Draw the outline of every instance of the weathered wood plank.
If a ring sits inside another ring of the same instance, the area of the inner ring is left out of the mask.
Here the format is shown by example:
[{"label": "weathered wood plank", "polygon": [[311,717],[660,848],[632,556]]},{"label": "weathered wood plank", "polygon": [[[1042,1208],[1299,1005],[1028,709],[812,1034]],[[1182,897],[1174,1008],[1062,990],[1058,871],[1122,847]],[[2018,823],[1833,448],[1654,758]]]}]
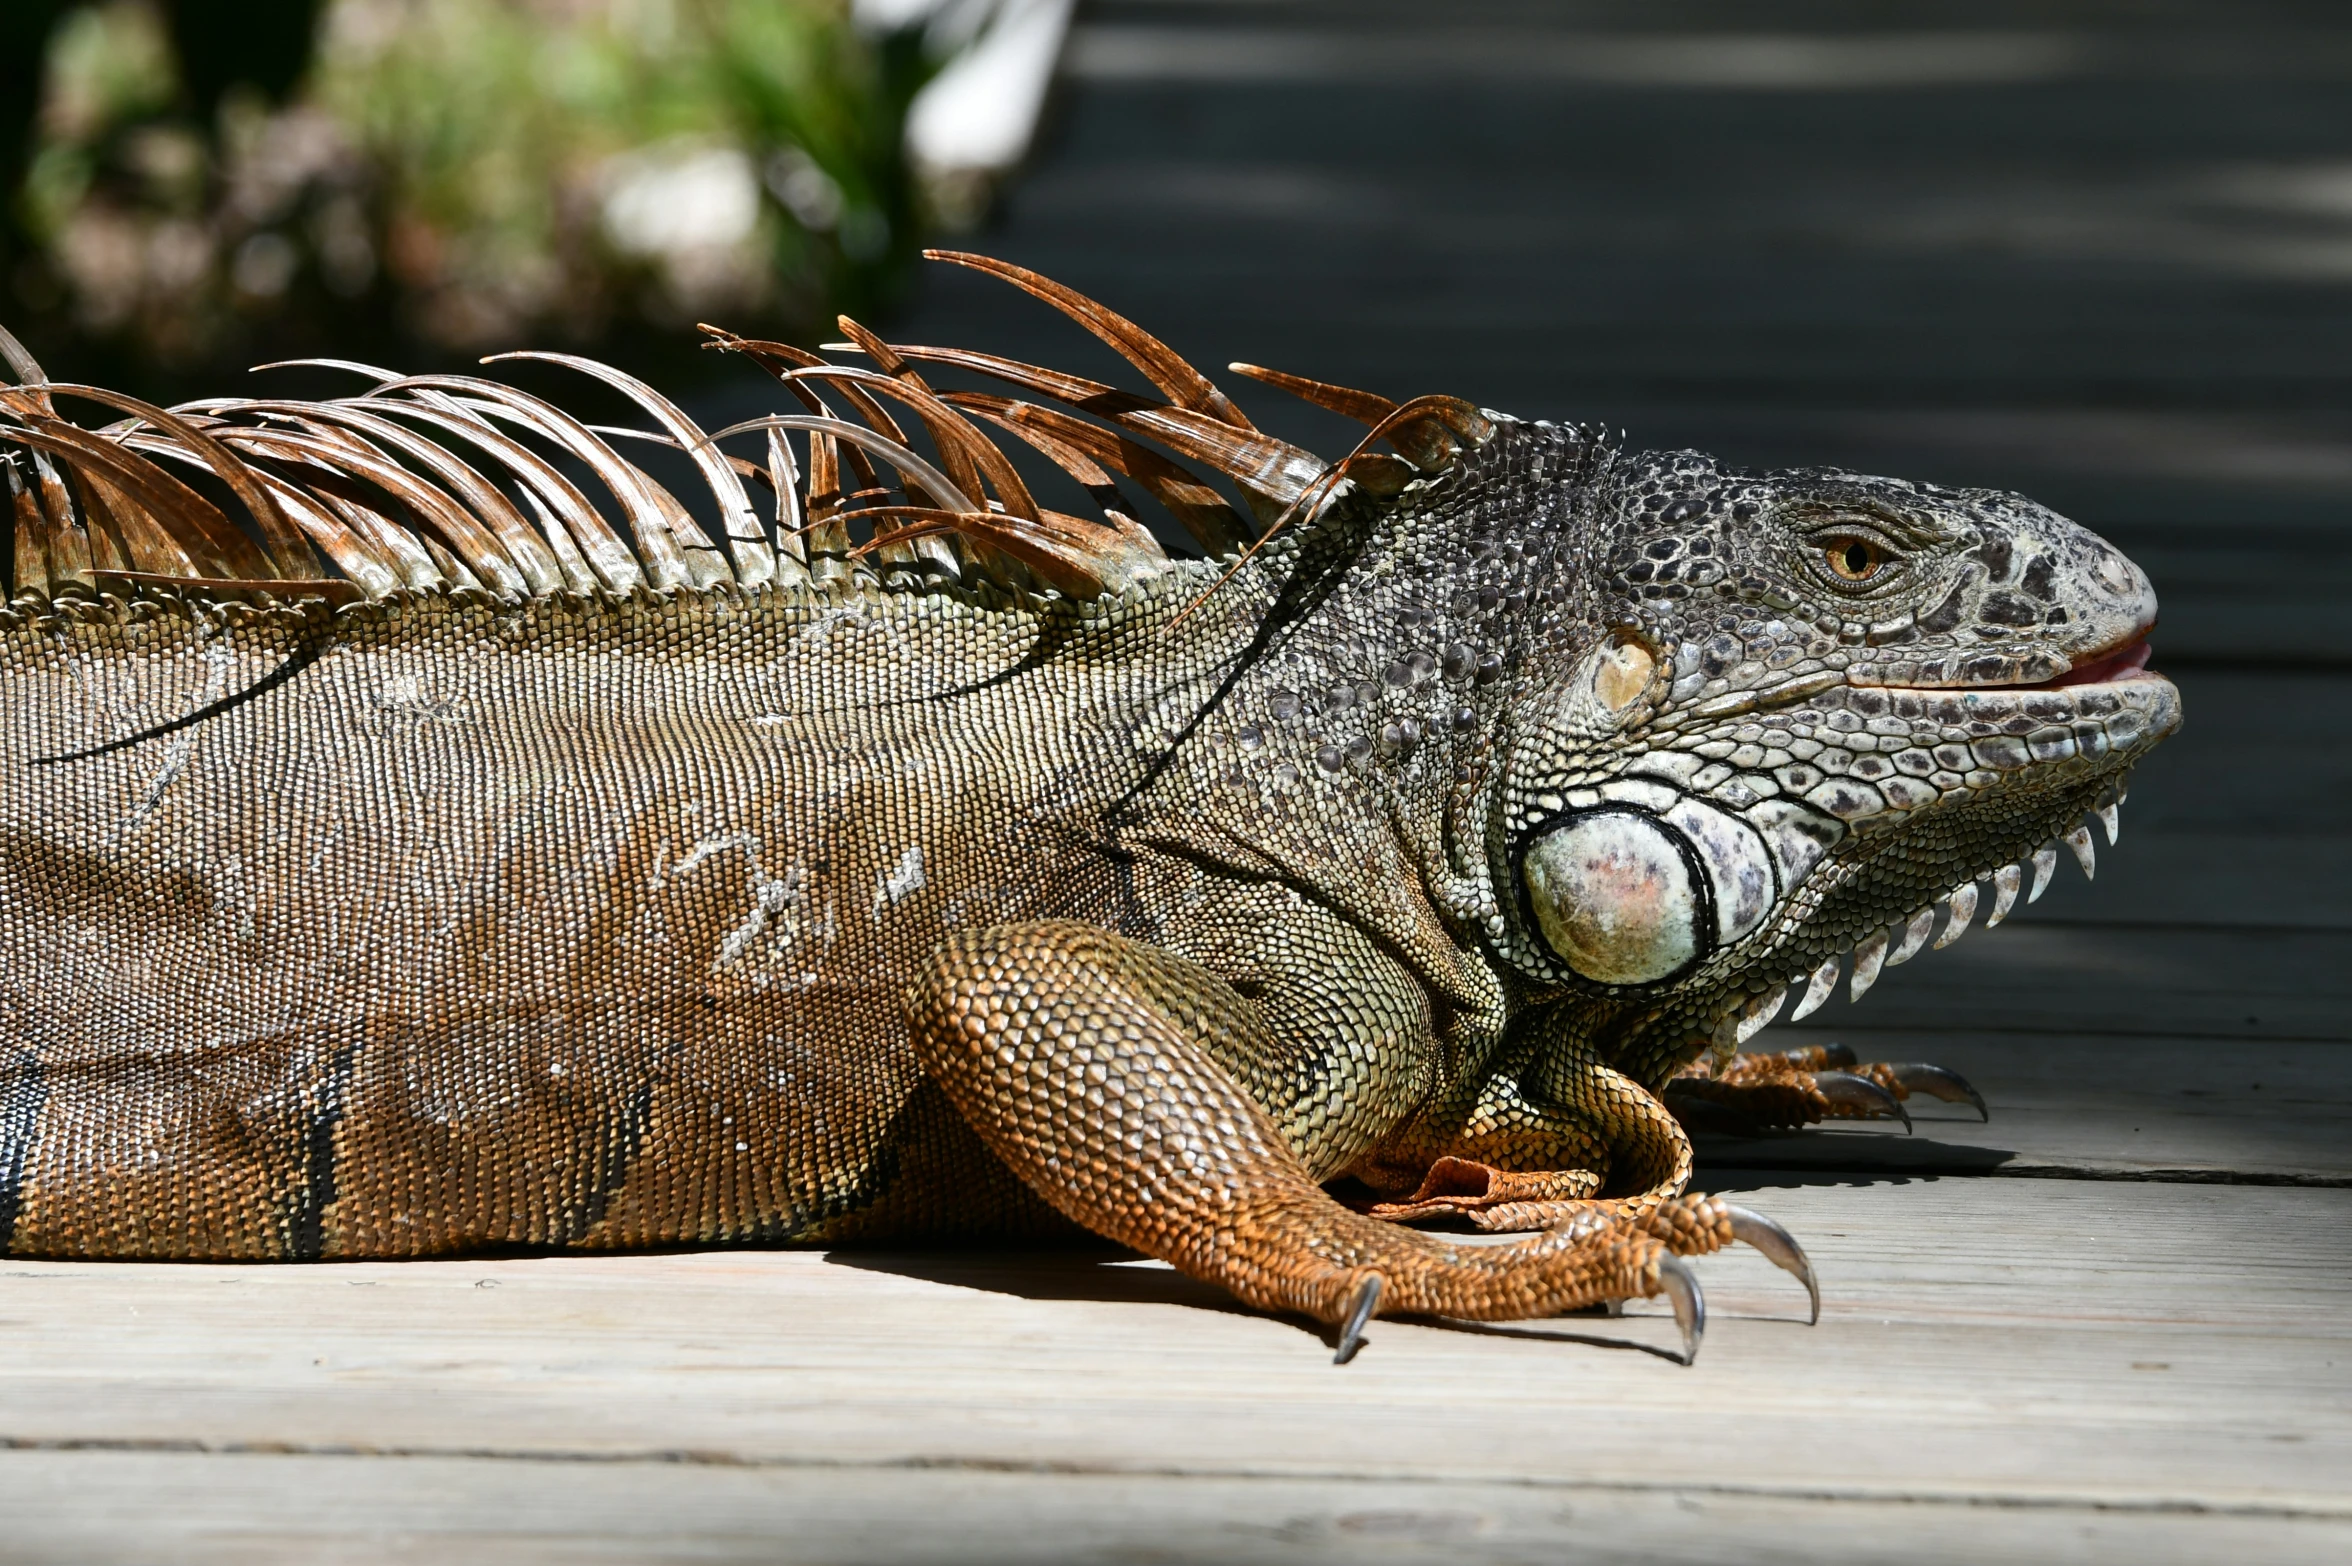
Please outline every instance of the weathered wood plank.
[{"label": "weathered wood plank", "polygon": [[[1914,1566],[1979,1566],[1991,1559],[2336,1566],[2352,1543],[2346,1524],[2306,1518],[1846,1499],[1828,1503],[1704,1487],[1650,1492],[1572,1485],[973,1471],[969,1469],[769,1468],[718,1463],[402,1460],[249,1454],[232,1458],[139,1454],[20,1454],[0,1460],[0,1488],[11,1508],[0,1555],[11,1561],[123,1566],[345,1562],[677,1566],[868,1562],[896,1566],[1067,1566],[1108,1561],[1279,1566],[1422,1560],[1483,1566],[1566,1559],[1595,1566],[1714,1566],[1728,1559],[1805,1566],[1809,1563],[1899,1559]],[[94,1495],[137,1498],[136,1508],[94,1504]]]},{"label": "weathered wood plank", "polygon": [[[1808,1330],[1794,1283],[1744,1251],[1700,1262],[1715,1309],[1705,1356],[1688,1371],[1660,1356],[1672,1326],[1655,1315],[1469,1330],[1384,1321],[1357,1364],[1342,1371],[1302,1326],[1237,1310],[1217,1291],[1116,1255],[758,1253],[513,1259],[292,1269],[12,1263],[0,1276],[0,1313],[12,1348],[0,1384],[0,1506],[16,1527],[97,1527],[170,1457],[181,1485],[213,1490],[185,1527],[232,1526],[241,1540],[337,1533],[278,1489],[294,1469],[251,1460],[255,1452],[344,1458],[333,1483],[388,1507],[420,1479],[360,1475],[361,1455],[497,1469],[550,1517],[578,1495],[586,1533],[625,1495],[695,1541],[710,1465],[847,1468],[823,1527],[856,1528],[854,1498],[894,1496],[985,1556],[1018,1553],[1004,1534],[1028,1505],[1072,1506],[1081,1532],[1113,1507],[1060,1480],[1000,1507],[971,1497],[971,1468],[1169,1482],[1145,1515],[1173,1516],[1192,1483],[1320,1485],[1364,1511],[1486,1512],[1493,1484],[1555,1497],[1570,1518],[1592,1515],[1589,1493],[1656,1489],[1744,1519],[1745,1497],[1808,1511],[1826,1555],[1883,1553],[1890,1541],[1840,1507],[1906,1499],[1905,1553],[1961,1552],[1991,1508],[2048,1509],[2078,1524],[2111,1507],[2150,1520],[2136,1547],[2185,1557],[2226,1532],[2154,1516],[2162,1507],[2278,1522],[2278,1548],[2352,1524],[2352,1192],[1967,1179],[1845,1187],[1781,1185],[1750,1198],[1803,1236],[1824,1277],[1825,1320]],[[1166,1543],[1179,1559],[1202,1558],[1237,1537],[1205,1519]],[[1541,1524],[1573,1537],[1548,1500],[1498,1514],[1495,1539]],[[114,1535],[149,1549],[180,1525],[149,1512]],[[499,1529],[453,1501],[441,1527]],[[810,1493],[782,1480],[731,1506]],[[501,1478],[453,1480],[460,1496],[498,1493]],[[1621,1548],[1634,1554],[1650,1514],[1634,1508]],[[1283,1500],[1304,1515],[1336,1514],[1342,1500]],[[909,1467],[949,1469],[934,1482],[874,1476]],[[512,1521],[517,1559],[546,1542]]]},{"label": "weathered wood plank", "polygon": [[[1338,1371],[1303,1327],[1238,1311],[1216,1291],[1114,1256],[718,1254],[318,1268],[0,1266],[0,1561],[1087,1560],[2345,1560],[2352,1542],[2352,1191],[2045,1180],[1870,1179],[1867,1168],[2025,1167],[2337,1177],[2346,1171],[2352,679],[2272,668],[2185,673],[2189,728],[2141,770],[2120,849],[2003,930],[1888,974],[1868,1001],[1758,1042],[1840,1037],[1873,1055],[1951,1063],[1992,1097],[1990,1126],[1926,1105],[1918,1138],[1865,1127],[1709,1149],[1708,1179],[1791,1223],[1821,1264],[1828,1314],[1806,1330],[1792,1283],[1745,1253],[1700,1262],[1716,1317],[1699,1367],[1665,1362],[1666,1321],[1582,1319],[1484,1334],[1382,1322],[1358,1364]],[[2105,64],[2048,83],[1746,93],[1402,71],[1385,82],[1189,78],[1078,83],[1058,148],[984,247],[1101,294],[1210,368],[1237,356],[1397,394],[1450,390],[1529,416],[1608,418],[1643,445],[1692,445],[1750,465],[1822,463],[2024,489],[2106,531],[2147,563],[2165,596],[2164,657],[2345,660],[2352,313],[2294,257],[2340,263],[2346,232],[2326,193],[2347,152],[2341,19],[2317,13],[2152,18],[2160,71],[2106,11],[1950,8],[1934,26],[2062,30]],[[1084,335],[990,281],[935,268],[924,303],[891,333],[1127,374]],[[1097,20],[1352,33],[1375,25],[1459,46],[1461,6],[1295,3],[1267,8],[1098,5]],[[1684,6],[1676,20],[1734,35],[1837,27],[1808,7]],[[1647,9],[1497,5],[1480,19],[1504,28],[1663,26]],[[1264,392],[1252,414],[1326,452],[1353,433]],[[1736,1169],[1730,1159],[1843,1166],[1844,1176]]]}]

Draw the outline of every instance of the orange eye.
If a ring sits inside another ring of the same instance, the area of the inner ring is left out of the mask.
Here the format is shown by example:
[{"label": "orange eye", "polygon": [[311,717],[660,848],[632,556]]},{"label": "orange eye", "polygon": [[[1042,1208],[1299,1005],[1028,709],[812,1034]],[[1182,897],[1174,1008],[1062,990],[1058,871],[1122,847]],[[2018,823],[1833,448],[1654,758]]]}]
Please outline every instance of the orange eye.
[{"label": "orange eye", "polygon": [[1842,580],[1859,583],[1871,581],[1884,570],[1892,558],[1885,549],[1869,539],[1851,536],[1829,539],[1823,546],[1825,560],[1831,571]]}]

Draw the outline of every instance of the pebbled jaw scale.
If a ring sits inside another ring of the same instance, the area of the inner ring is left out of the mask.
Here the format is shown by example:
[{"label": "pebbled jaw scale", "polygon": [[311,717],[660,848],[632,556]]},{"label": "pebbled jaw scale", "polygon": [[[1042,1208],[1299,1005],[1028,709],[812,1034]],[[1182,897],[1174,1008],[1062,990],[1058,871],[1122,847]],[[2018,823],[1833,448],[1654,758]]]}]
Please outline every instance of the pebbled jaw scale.
[{"label": "pebbled jaw scale", "polygon": [[1987,929],[1996,927],[2004,921],[2014,909],[2022,883],[2022,868],[2015,863],[2001,867],[1994,873],[1993,882],[1996,890],[1995,903],[1986,920]]},{"label": "pebbled jaw scale", "polygon": [[1892,967],[1907,962],[1925,948],[1935,929],[1936,921],[1936,908],[1932,904],[1916,911],[1905,923],[1902,936],[1886,957],[1886,966]]},{"label": "pebbled jaw scale", "polygon": [[1889,946],[1887,930],[1881,928],[1871,931],[1854,949],[1854,963],[1850,987],[1850,1002],[1859,1002],[1880,976]]},{"label": "pebbled jaw scale", "polygon": [[2088,827],[2079,824],[2061,839],[2072,853],[2082,870],[2087,880],[2095,879],[2096,863],[2094,842]]},{"label": "pebbled jaw scale", "polygon": [[1726,1061],[1776,1017],[1786,1002],[1789,987],[1786,983],[1773,985],[1761,993],[1747,995],[1734,1001],[1717,1021],[1712,1036],[1714,1054],[1719,1061]]}]

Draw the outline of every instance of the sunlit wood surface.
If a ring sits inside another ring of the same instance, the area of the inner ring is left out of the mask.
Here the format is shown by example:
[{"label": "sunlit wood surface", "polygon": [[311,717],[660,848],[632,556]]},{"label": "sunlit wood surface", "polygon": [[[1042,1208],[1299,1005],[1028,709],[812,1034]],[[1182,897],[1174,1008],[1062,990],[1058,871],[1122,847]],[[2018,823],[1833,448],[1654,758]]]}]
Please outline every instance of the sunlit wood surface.
[{"label": "sunlit wood surface", "polygon": [[1348,1560],[1379,1547],[1444,1545],[1449,1559],[1504,1562],[1573,1539],[1603,1558],[1723,1559],[1722,1551],[1982,1562],[1996,1540],[2039,1551],[2061,1538],[2143,1559],[2337,1559],[2351,1531],[2352,1420],[2342,1368],[2352,1356],[2352,1194],[2338,1189],[1869,1177],[1762,1187],[1753,1197],[1805,1235],[1825,1279],[1825,1320],[1806,1328],[1800,1290],[1752,1255],[1706,1264],[1714,1320],[1698,1366],[1673,1363],[1670,1317],[1583,1318],[1483,1331],[1383,1322],[1357,1363],[1339,1370],[1310,1330],[1248,1313],[1160,1266],[1099,1255],[720,1254],[281,1269],[17,1265],[7,1269],[7,1552],[57,1560],[397,1558]]},{"label": "sunlit wood surface", "polygon": [[[1659,25],[1644,6],[1480,6],[1476,48],[1429,7],[1127,4],[1096,7],[1052,145],[984,245],[1106,297],[1211,366],[1240,356],[1401,394],[1454,389],[1529,416],[1610,416],[1642,440],[2027,488],[2116,537],[2152,566],[2167,606],[2158,652],[2186,689],[2188,730],[2145,766],[2093,887],[2068,866],[2044,903],[1762,1042],[1850,1041],[1866,1056],[1941,1061],[1983,1088],[1993,1120],[1927,1105],[1914,1135],[1868,1126],[1706,1147],[1704,1180],[1787,1222],[1818,1260],[1826,1313],[1808,1329],[1798,1288],[1749,1253],[1699,1263],[1714,1314],[1698,1366],[1671,1361],[1672,1323],[1654,1312],[1486,1330],[1384,1321],[1345,1370],[1314,1333],[1120,1253],[724,1253],[274,1269],[0,1263],[0,1562],[2343,1561],[2352,1557],[2352,630],[2352,210],[2339,195],[2352,162],[2352,38],[2324,6],[2180,7],[2136,32],[2089,6],[1916,7],[1915,23],[1971,32],[1978,78],[1875,92],[1832,77],[1912,54],[1813,54],[1813,82],[1740,93],[1671,78],[1755,54],[1572,53],[1586,31]],[[950,277],[897,330],[1097,370],[1083,341],[1008,292]],[[1886,25],[1877,7],[1675,8],[1724,37]],[[1334,433],[1257,395],[1251,409],[1329,449]],[[1416,86],[1410,40],[1453,37],[1448,63]],[[1191,52],[1137,56],[1138,27],[1192,37]],[[1408,44],[1312,53],[1360,34]]]}]

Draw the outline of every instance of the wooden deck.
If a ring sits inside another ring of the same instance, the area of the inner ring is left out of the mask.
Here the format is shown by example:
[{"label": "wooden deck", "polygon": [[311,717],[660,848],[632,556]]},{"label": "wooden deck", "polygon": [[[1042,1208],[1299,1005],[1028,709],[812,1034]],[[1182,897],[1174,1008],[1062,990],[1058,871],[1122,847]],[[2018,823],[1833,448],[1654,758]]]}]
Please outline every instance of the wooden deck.
[{"label": "wooden deck", "polygon": [[[1783,1219],[1817,1259],[1826,1310],[1808,1329],[1796,1285],[1745,1252],[1699,1263],[1713,1315],[1699,1365],[1674,1364],[1658,1312],[1481,1330],[1384,1321],[1345,1370],[1312,1333],[1121,1253],[721,1253],[283,1269],[0,1264],[0,1562],[2161,1561],[2352,1560],[2352,365],[2352,39],[2323,7],[2234,5],[2124,29],[2089,4],[1917,6],[1907,17],[1969,35],[1945,50],[1839,30],[1876,7],[1675,7],[1695,33],[1591,40],[1656,24],[1646,6],[1100,4],[1081,33],[1055,139],[984,245],[1102,295],[1210,366],[1240,356],[1396,393],[1454,389],[1528,416],[1609,416],[1641,441],[2025,487],[2116,537],[2152,567],[2167,608],[2158,656],[2185,687],[2188,730],[2143,767],[2095,887],[2074,874],[2012,924],[1891,972],[1867,1000],[1768,1036],[1953,1065],[1991,1099],[1992,1122],[1928,1105],[1913,1136],[1876,1126],[1705,1147],[1703,1182]],[[1001,289],[946,277],[898,331],[1088,366],[1088,345]],[[1335,432],[1260,395],[1269,421],[1330,446]]]}]

